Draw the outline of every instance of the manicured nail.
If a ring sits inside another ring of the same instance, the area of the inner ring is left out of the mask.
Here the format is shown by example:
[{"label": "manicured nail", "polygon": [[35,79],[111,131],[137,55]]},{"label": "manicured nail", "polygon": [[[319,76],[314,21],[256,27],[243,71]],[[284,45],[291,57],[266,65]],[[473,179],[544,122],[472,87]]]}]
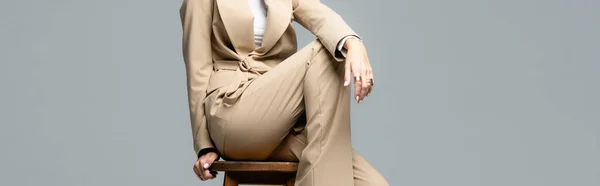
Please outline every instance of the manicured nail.
[{"label": "manicured nail", "polygon": [[344,83],[344,86],[348,86],[349,84],[348,80],[347,82],[346,80]]},{"label": "manicured nail", "polygon": [[206,169],[208,169],[209,165],[210,164],[206,163],[202,166]]},{"label": "manicured nail", "polygon": [[359,96],[356,96],[355,100],[356,98],[356,101],[359,101]]}]

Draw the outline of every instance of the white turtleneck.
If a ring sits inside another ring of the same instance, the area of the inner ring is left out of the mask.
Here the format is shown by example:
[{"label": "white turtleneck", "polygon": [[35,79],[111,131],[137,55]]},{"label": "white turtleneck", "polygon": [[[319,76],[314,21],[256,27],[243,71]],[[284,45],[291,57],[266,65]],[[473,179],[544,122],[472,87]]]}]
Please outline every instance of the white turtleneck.
[{"label": "white turtleneck", "polygon": [[263,0],[248,0],[249,5],[251,10],[254,15],[254,34],[255,46],[257,47],[261,46],[266,26],[267,20],[266,22],[266,17],[267,17],[265,4]]},{"label": "white turtleneck", "polygon": [[[265,5],[264,0],[248,0],[249,6],[254,16],[254,36],[255,46],[259,48],[262,44],[262,43],[267,22],[266,17],[267,19],[267,10]],[[341,42],[338,43],[337,50],[340,51],[343,56],[346,57],[346,51],[343,47],[346,40],[350,38],[358,38],[355,36],[348,36],[343,38]]]}]

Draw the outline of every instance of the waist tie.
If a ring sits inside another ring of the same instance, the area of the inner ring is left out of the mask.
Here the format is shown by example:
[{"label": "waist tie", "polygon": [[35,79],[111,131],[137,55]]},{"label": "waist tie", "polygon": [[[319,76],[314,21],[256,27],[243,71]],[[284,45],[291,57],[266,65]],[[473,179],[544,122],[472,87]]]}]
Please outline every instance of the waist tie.
[{"label": "waist tie", "polygon": [[[244,91],[252,81],[261,75],[269,71],[271,67],[261,62],[257,62],[250,56],[248,56],[242,60],[236,62],[232,60],[215,61],[214,66],[215,70],[223,70],[236,71],[233,76],[230,83],[226,86],[222,88],[217,99],[221,99],[225,106],[230,106],[234,104],[241,96]],[[216,102],[217,104],[221,101],[217,100]]]}]

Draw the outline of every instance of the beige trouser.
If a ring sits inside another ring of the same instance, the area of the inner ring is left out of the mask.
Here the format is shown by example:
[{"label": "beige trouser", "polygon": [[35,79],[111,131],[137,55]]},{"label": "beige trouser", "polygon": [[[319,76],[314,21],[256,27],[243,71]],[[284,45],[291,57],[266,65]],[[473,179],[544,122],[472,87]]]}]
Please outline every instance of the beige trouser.
[{"label": "beige trouser", "polygon": [[299,161],[299,167],[296,178],[296,186],[384,186],[388,184],[384,178],[361,156],[354,151],[351,144],[349,87],[343,87],[344,62],[336,62],[319,41],[313,41],[307,46],[252,82],[233,106],[219,108],[217,115],[209,118],[209,130],[216,147],[225,160],[262,160]]}]

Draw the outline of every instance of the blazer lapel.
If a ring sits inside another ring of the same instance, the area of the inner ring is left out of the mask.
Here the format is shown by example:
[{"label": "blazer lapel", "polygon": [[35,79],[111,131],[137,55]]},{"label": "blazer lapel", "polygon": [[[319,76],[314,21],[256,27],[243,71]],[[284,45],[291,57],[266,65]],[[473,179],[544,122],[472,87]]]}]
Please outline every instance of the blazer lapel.
[{"label": "blazer lapel", "polygon": [[292,10],[291,0],[264,0],[267,8],[267,23],[262,44],[262,46],[258,49],[262,52],[265,52],[275,45],[279,39],[285,31],[291,22],[291,18]]},{"label": "blazer lapel", "polygon": [[218,8],[219,13],[225,27],[227,33],[232,43],[235,48],[238,55],[246,55],[254,50],[254,35],[253,22],[254,16],[249,8],[247,0],[216,0]]}]

